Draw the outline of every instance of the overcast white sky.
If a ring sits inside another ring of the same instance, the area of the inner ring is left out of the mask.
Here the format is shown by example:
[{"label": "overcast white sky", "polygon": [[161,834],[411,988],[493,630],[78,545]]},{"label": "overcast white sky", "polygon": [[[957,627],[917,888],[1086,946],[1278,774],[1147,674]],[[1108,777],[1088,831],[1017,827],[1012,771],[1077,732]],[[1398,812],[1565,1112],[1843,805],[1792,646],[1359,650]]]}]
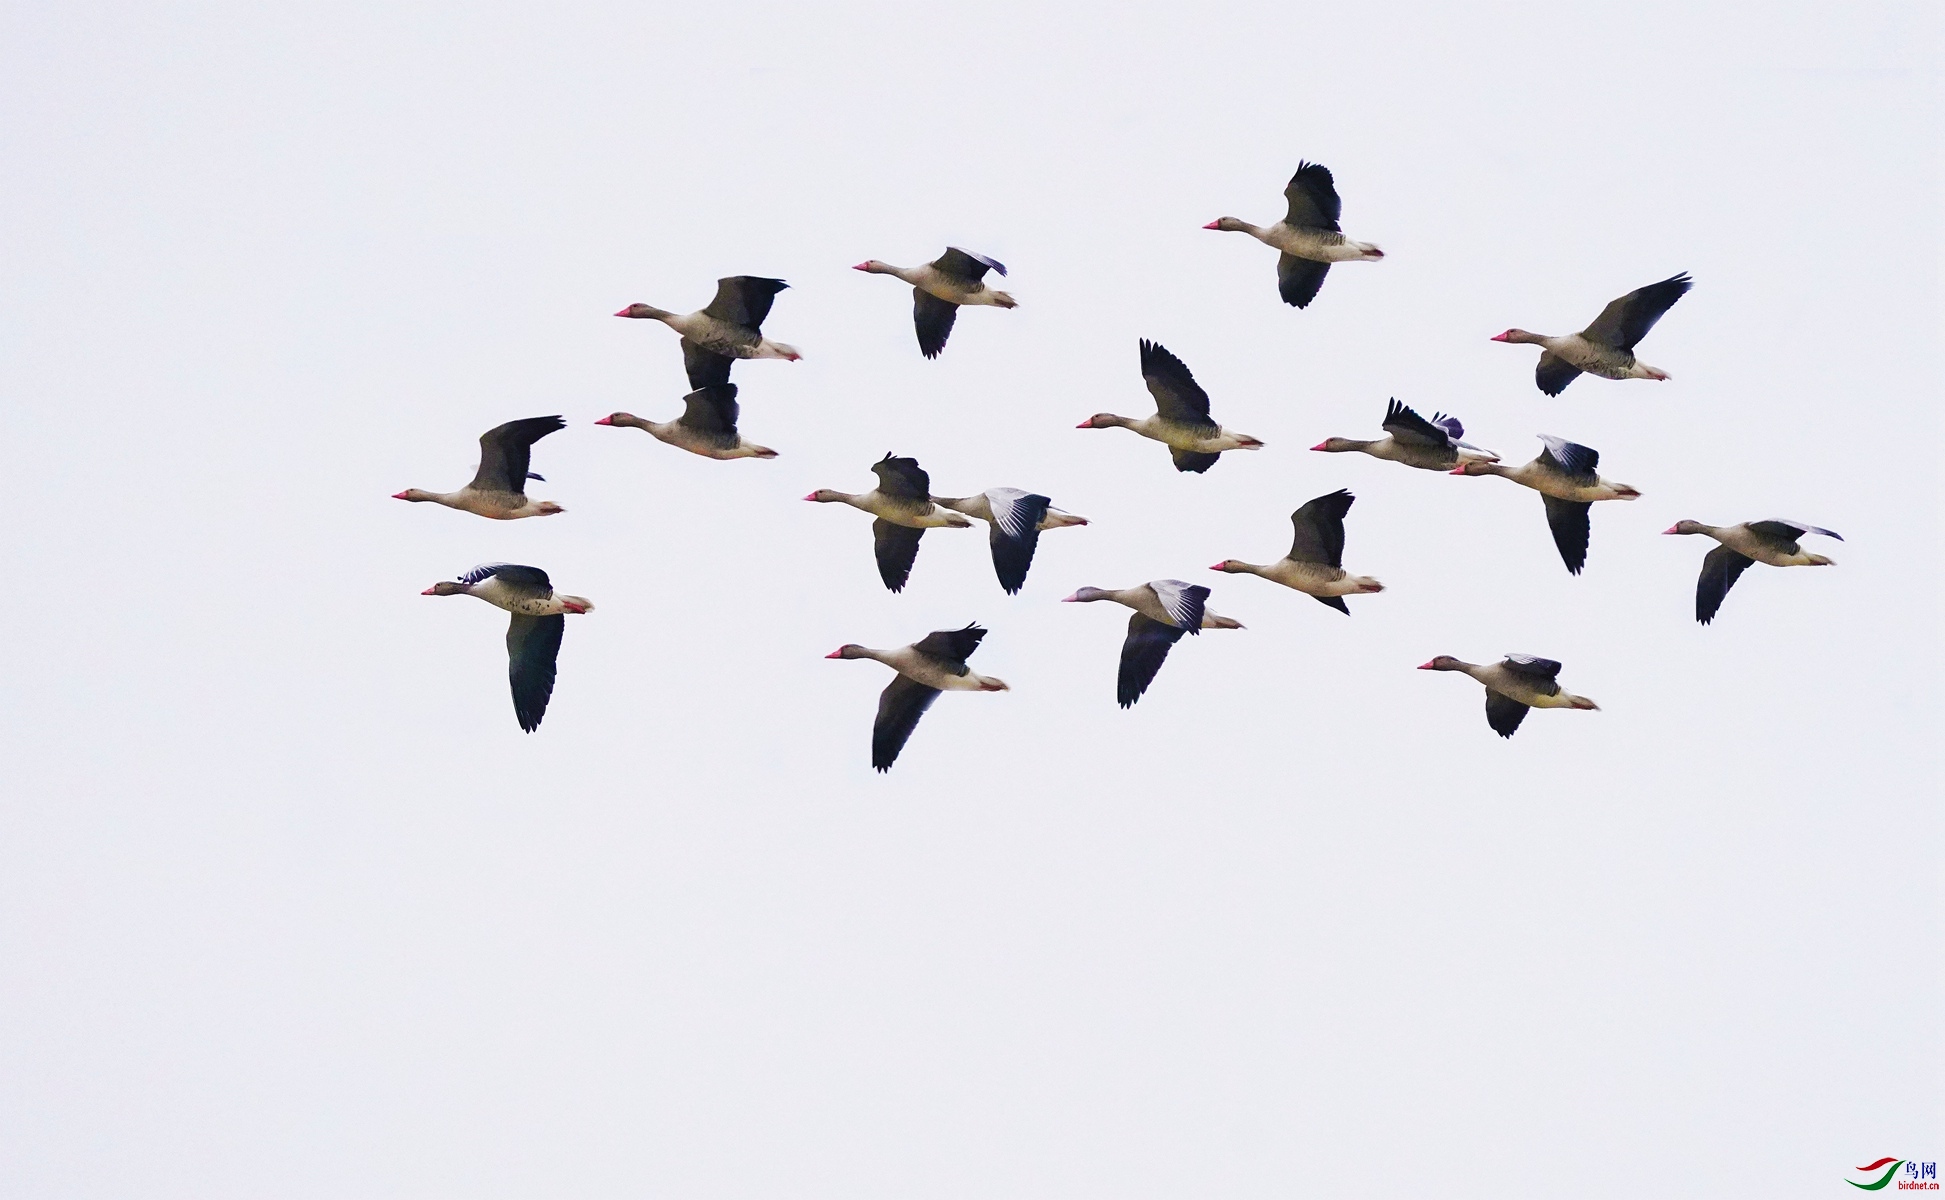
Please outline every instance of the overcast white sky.
[{"label": "overcast white sky", "polygon": [[[1534,5],[811,5],[14,4],[2,16],[0,428],[13,470],[0,845],[0,1194],[9,1198],[1174,1197],[1843,1194],[1846,1169],[1883,1156],[1945,1158],[1938,651],[1940,391],[1936,29],[1921,3]],[[673,334],[608,315],[633,300],[688,311],[732,272],[788,278],[766,330],[806,358],[739,366],[746,433],[782,458],[719,464],[590,421],[618,407],[663,419],[685,391]],[[1596,506],[1586,575],[1563,571],[1531,492],[1304,449],[1327,435],[1373,437],[1389,396],[1461,415],[1475,440],[1523,462],[1543,431],[1590,444],[1642,501]],[[1023,595],[1000,594],[978,533],[929,535],[905,595],[878,585],[863,514],[798,502],[813,487],[863,491],[886,450],[918,456],[942,494],[1024,486],[1096,523],[1047,535]],[[552,711],[531,738],[513,721],[497,610],[418,591],[483,560],[535,563],[599,610],[569,623]],[[1557,401],[1533,389],[1534,351],[1486,340],[1509,325],[1566,333],[1619,293],[1682,269],[1698,283],[1643,346],[1670,384],[1579,382]],[[942,698],[888,778],[867,767],[881,666],[821,659],[843,641],[890,647],[973,619],[993,630],[972,664],[1014,691]],[[1384,264],[1339,266],[1307,313],[1278,303],[1269,249],[1198,227],[1221,214],[1268,222],[1299,157],[1334,169],[1350,234],[1385,247]],[[1094,411],[1147,412],[1135,345],[1145,335],[1177,352],[1260,451],[1181,477],[1152,442],[1072,427]],[[1075,586],[1198,580],[1248,629],[1183,644],[1134,711],[1112,704],[1123,609],[1058,605]],[[484,428],[555,411],[572,421],[533,460],[565,516],[503,525],[387,496],[466,481]],[[1656,536],[1679,517],[1724,524],[1772,515],[1838,529],[1830,571],[1751,570],[1708,630],[1690,612],[1702,541]],[[1351,487],[1346,564],[1389,585],[1342,615],[1209,562],[1280,556],[1299,502]],[[949,241],[1006,261],[1018,310],[965,312],[941,361],[917,356],[906,288],[848,265],[929,260]],[[1536,713],[1509,744],[1487,730],[1476,684],[1411,668],[1440,652],[1481,661],[1512,649],[1552,656],[1601,713]]]}]

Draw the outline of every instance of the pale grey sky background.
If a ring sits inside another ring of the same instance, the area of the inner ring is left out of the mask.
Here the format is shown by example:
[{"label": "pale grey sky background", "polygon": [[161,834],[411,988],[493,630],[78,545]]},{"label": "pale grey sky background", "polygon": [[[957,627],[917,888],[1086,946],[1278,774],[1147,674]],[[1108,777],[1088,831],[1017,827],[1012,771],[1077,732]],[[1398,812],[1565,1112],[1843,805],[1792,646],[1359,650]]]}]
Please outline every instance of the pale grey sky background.
[{"label": "pale grey sky background", "polygon": [[[1940,418],[1936,25],[1923,4],[1364,5],[131,5],[12,5],[0,20],[5,159],[0,376],[13,508],[0,839],[0,1195],[12,1198],[1101,1197],[1840,1195],[1846,1169],[1883,1156],[1945,1158],[1938,656]],[[766,328],[806,358],[739,366],[746,432],[782,458],[717,464],[590,421],[616,408],[666,418],[684,390],[674,335],[608,315],[632,300],[688,311],[733,272],[789,279]],[[1544,431],[1587,443],[1643,500],[1596,507],[1588,572],[1568,577],[1528,491],[1305,450],[1326,435],[1373,437],[1389,396],[1462,416],[1477,441],[1524,462]],[[981,532],[929,535],[904,596],[878,585],[864,515],[797,500],[816,486],[863,491],[886,450],[918,456],[943,494],[1025,486],[1096,523],[1047,535],[1023,595],[998,592]],[[552,710],[530,738],[510,712],[499,611],[419,589],[483,560],[536,563],[599,610],[569,623]],[[868,731],[884,668],[820,657],[846,640],[888,647],[973,619],[993,630],[973,664],[1015,690],[940,700],[888,778],[868,770]],[[1674,381],[1533,389],[1534,352],[1486,340],[1509,325],[1569,332],[1614,296],[1682,269],[1698,283],[1643,346]],[[1300,157],[1337,173],[1348,231],[1391,257],[1338,268],[1309,312],[1278,303],[1269,249],[1198,227],[1221,214],[1269,221]],[[1123,610],[1057,604],[1072,589],[1174,576],[1204,583],[1248,629],[1184,643],[1133,712],[1112,703]],[[1146,335],[1187,360],[1227,423],[1269,443],[1196,478],[1132,435],[1072,428],[1094,411],[1146,412],[1135,342]],[[1799,517],[1843,532],[1830,571],[1751,570],[1708,630],[1691,620],[1702,541],[1656,536],[1673,521]],[[573,422],[534,456],[565,516],[503,525],[387,496],[469,479],[481,430],[553,411]],[[918,358],[905,287],[846,269],[866,257],[918,263],[951,241],[1006,261],[1019,310],[965,312],[942,360]],[[1344,616],[1209,562],[1279,556],[1293,507],[1349,486],[1348,565],[1389,585]],[[1411,669],[1440,652],[1481,661],[1513,649],[1553,656],[1602,713],[1536,713],[1510,744],[1489,733],[1474,683]]]}]

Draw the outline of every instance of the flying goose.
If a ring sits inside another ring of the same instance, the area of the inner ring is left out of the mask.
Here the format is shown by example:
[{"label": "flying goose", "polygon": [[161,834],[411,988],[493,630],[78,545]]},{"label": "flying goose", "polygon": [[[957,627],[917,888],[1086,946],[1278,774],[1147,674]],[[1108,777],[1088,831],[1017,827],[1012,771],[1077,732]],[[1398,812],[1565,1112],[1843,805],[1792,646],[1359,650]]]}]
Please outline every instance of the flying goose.
[{"label": "flying goose", "polygon": [[1437,412],[1430,422],[1394,398],[1389,401],[1382,427],[1388,436],[1372,442],[1336,437],[1328,438],[1310,449],[1321,452],[1361,452],[1377,458],[1427,470],[1450,471],[1465,461],[1498,461],[1497,455],[1462,441],[1465,429],[1458,418]]},{"label": "flying goose", "polygon": [[734,359],[777,358],[795,361],[802,357],[794,347],[762,337],[759,331],[777,293],[789,287],[783,280],[752,276],[735,276],[719,279],[716,295],[706,307],[689,315],[677,314],[641,303],[632,304],[614,314],[618,317],[659,320],[678,331],[691,390],[728,382]]},{"label": "flying goose", "polygon": [[739,411],[737,385],[724,383],[699,388],[684,396],[685,410],[680,417],[665,423],[651,422],[625,412],[614,412],[594,424],[642,429],[660,441],[701,456],[722,460],[777,457],[777,451],[745,441],[740,435],[737,426]]},{"label": "flying goose", "polygon": [[1117,701],[1122,708],[1131,707],[1147,690],[1173,645],[1185,634],[1196,635],[1203,629],[1242,629],[1240,622],[1210,612],[1205,605],[1211,589],[1168,578],[1124,589],[1081,588],[1062,602],[1083,604],[1107,599],[1133,609],[1121,655],[1117,681]]},{"label": "flying goose", "polygon": [[913,458],[899,458],[889,453],[871,468],[878,478],[879,486],[866,493],[853,495],[822,488],[803,497],[808,502],[843,503],[872,514],[876,561],[885,586],[894,593],[902,591],[907,581],[924,531],[929,528],[968,528],[973,523],[966,516],[942,508],[931,499],[928,475]]},{"label": "flying goose", "polygon": [[1222,451],[1262,448],[1261,440],[1221,428],[1209,415],[1210,400],[1182,361],[1159,344],[1144,339],[1139,342],[1142,376],[1157,406],[1157,415],[1136,420],[1109,413],[1096,414],[1076,427],[1084,429],[1125,428],[1169,446],[1177,471],[1202,473],[1215,464]]},{"label": "flying goose", "polygon": [[395,494],[392,498],[414,502],[432,502],[489,518],[506,520],[555,514],[566,510],[554,502],[530,500],[525,494],[526,480],[545,480],[529,470],[532,444],[538,439],[565,427],[566,422],[557,415],[514,420],[493,428],[480,437],[480,459],[474,479],[464,487],[452,493],[434,493],[412,487]]},{"label": "flying goose", "polygon": [[941,507],[990,523],[990,547],[995,570],[1002,587],[1009,595],[1019,593],[1034,556],[1039,534],[1042,530],[1089,524],[1088,519],[1053,508],[1048,497],[1012,488],[993,488],[973,496],[961,498],[932,498]]},{"label": "flying goose", "polygon": [[1356,498],[1347,490],[1341,489],[1306,502],[1290,516],[1296,533],[1290,552],[1281,560],[1265,567],[1227,558],[1211,569],[1226,573],[1249,573],[1307,594],[1347,615],[1349,611],[1343,597],[1350,594],[1380,593],[1385,588],[1374,578],[1351,575],[1340,566],[1344,540],[1343,518]]},{"label": "flying goose", "polygon": [[1008,273],[1004,265],[990,258],[950,246],[942,256],[928,264],[910,268],[897,267],[874,259],[857,264],[853,269],[869,273],[891,275],[913,285],[914,303],[913,316],[920,350],[928,360],[941,354],[954,324],[958,308],[963,305],[984,305],[1010,309],[1017,306],[1013,297],[983,282],[989,268],[1003,277]]},{"label": "flying goose", "polygon": [[1486,714],[1489,726],[1503,738],[1511,738],[1530,708],[1567,708],[1598,711],[1598,705],[1591,700],[1564,692],[1555,679],[1563,664],[1556,661],[1520,654],[1509,654],[1498,664],[1474,665],[1443,654],[1419,666],[1419,670],[1456,671],[1466,673],[1486,687]]},{"label": "flying goose", "polygon": [[1589,509],[1592,502],[1607,500],[1635,500],[1641,495],[1635,488],[1601,479],[1596,472],[1600,454],[1591,448],[1542,433],[1545,448],[1536,459],[1514,468],[1491,462],[1465,462],[1450,473],[1460,475],[1498,475],[1541,493],[1555,543],[1570,574],[1580,574],[1586,559],[1590,533]]},{"label": "flying goose", "polygon": [[926,710],[943,690],[988,692],[1011,690],[1005,682],[971,672],[965,660],[977,649],[987,631],[974,623],[957,630],[935,631],[916,643],[890,650],[877,650],[854,644],[846,644],[825,657],[831,659],[871,659],[892,667],[898,674],[881,693],[872,739],[872,765],[878,772],[888,772]]},{"label": "flying goose", "polygon": [[564,629],[564,613],[585,614],[595,607],[586,598],[556,594],[545,571],[528,565],[488,564],[477,567],[453,581],[440,581],[420,594],[438,596],[471,595],[512,613],[506,638],[511,693],[520,728],[530,733],[537,729],[546,711],[556,677],[556,662]]},{"label": "flying goose", "polygon": [[1577,335],[1549,336],[1512,328],[1490,339],[1498,342],[1541,345],[1544,349],[1536,370],[1536,384],[1543,393],[1556,397],[1583,371],[1608,379],[1649,379],[1666,382],[1668,373],[1639,361],[1633,350],[1669,308],[1694,286],[1685,272],[1665,280],[1641,287],[1609,303],[1592,323]]},{"label": "flying goose", "polygon": [[1323,166],[1302,161],[1283,193],[1289,206],[1285,218],[1263,229],[1232,217],[1223,217],[1202,227],[1211,230],[1244,232],[1281,252],[1278,264],[1279,291],[1285,303],[1302,309],[1316,296],[1332,263],[1346,261],[1380,261],[1385,255],[1376,245],[1348,240],[1340,230],[1341,203],[1330,171]]},{"label": "flying goose", "polygon": [[1685,519],[1664,531],[1664,535],[1707,535],[1721,544],[1705,554],[1696,592],[1696,621],[1707,626],[1714,619],[1728,591],[1747,568],[1756,562],[1778,567],[1834,565],[1833,559],[1801,551],[1798,540],[1802,535],[1813,534],[1844,540],[1833,531],[1795,521],[1773,519],[1716,527]]}]

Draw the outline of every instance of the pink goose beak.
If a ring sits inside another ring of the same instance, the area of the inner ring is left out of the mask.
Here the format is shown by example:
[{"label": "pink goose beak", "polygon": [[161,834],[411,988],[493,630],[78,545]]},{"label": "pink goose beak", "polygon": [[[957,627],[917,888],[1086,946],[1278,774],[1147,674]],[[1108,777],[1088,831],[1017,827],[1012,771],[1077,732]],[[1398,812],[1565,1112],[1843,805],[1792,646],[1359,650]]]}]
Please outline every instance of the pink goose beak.
[{"label": "pink goose beak", "polygon": [[1206,230],[1215,230],[1219,229],[1219,221],[1213,221],[1201,227]]},{"label": "pink goose beak", "polygon": [[1435,662],[1429,660],[1427,663],[1423,664],[1416,668],[1422,670],[1435,669]]},{"label": "pink goose beak", "polygon": [[1062,602],[1079,602],[1078,591],[1076,593],[1067,597],[1063,598]]},{"label": "pink goose beak", "polygon": [[837,651],[834,651],[824,656],[827,659],[841,659],[843,656],[841,650]]},{"label": "pink goose beak", "polygon": [[420,594],[429,596],[437,594],[435,588],[429,588],[422,591]]},{"label": "pink goose beak", "polygon": [[594,425],[612,426],[613,422],[611,417],[605,417],[595,421]]},{"label": "pink goose beak", "polygon": [[1320,442],[1320,443],[1310,448],[1313,451],[1325,451],[1327,448],[1327,442]]},{"label": "pink goose beak", "polygon": [[1464,476],[1468,474],[1464,466],[1460,466],[1447,473],[1453,475]]},{"label": "pink goose beak", "polygon": [[1223,571],[1227,564],[1227,560],[1223,561],[1208,568],[1213,571]]},{"label": "pink goose beak", "polygon": [[816,493],[810,493],[801,498],[805,501],[816,501],[817,497]]},{"label": "pink goose beak", "polygon": [[1670,528],[1663,531],[1663,535],[1674,535],[1679,533],[1677,526],[1671,526]]},{"label": "pink goose beak", "polygon": [[1502,334],[1494,336],[1488,340],[1496,342],[1507,342],[1510,340],[1507,333],[1502,333]]},{"label": "pink goose beak", "polygon": [[409,498],[408,491],[402,491],[399,493],[393,494],[392,498],[396,499],[405,500]]},{"label": "pink goose beak", "polygon": [[1093,427],[1091,419],[1087,421],[1084,421],[1076,426],[1077,429],[1089,429]]},{"label": "pink goose beak", "polygon": [[869,261],[865,262],[862,262],[853,266],[852,269],[860,271],[869,271]]}]

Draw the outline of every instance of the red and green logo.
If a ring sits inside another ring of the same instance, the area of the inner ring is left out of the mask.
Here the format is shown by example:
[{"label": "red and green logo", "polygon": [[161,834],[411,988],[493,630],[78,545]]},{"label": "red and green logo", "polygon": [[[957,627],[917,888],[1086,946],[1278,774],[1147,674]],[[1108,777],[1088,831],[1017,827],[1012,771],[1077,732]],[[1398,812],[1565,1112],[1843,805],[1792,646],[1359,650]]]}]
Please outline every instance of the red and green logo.
[{"label": "red and green logo", "polygon": [[1904,1160],[1884,1157],[1871,1164],[1854,1169],[1857,1174],[1871,1175],[1881,1169],[1883,1173],[1871,1182],[1860,1183],[1853,1180],[1846,1180],[1851,1186],[1864,1190],[1880,1190],[1886,1188]]}]

